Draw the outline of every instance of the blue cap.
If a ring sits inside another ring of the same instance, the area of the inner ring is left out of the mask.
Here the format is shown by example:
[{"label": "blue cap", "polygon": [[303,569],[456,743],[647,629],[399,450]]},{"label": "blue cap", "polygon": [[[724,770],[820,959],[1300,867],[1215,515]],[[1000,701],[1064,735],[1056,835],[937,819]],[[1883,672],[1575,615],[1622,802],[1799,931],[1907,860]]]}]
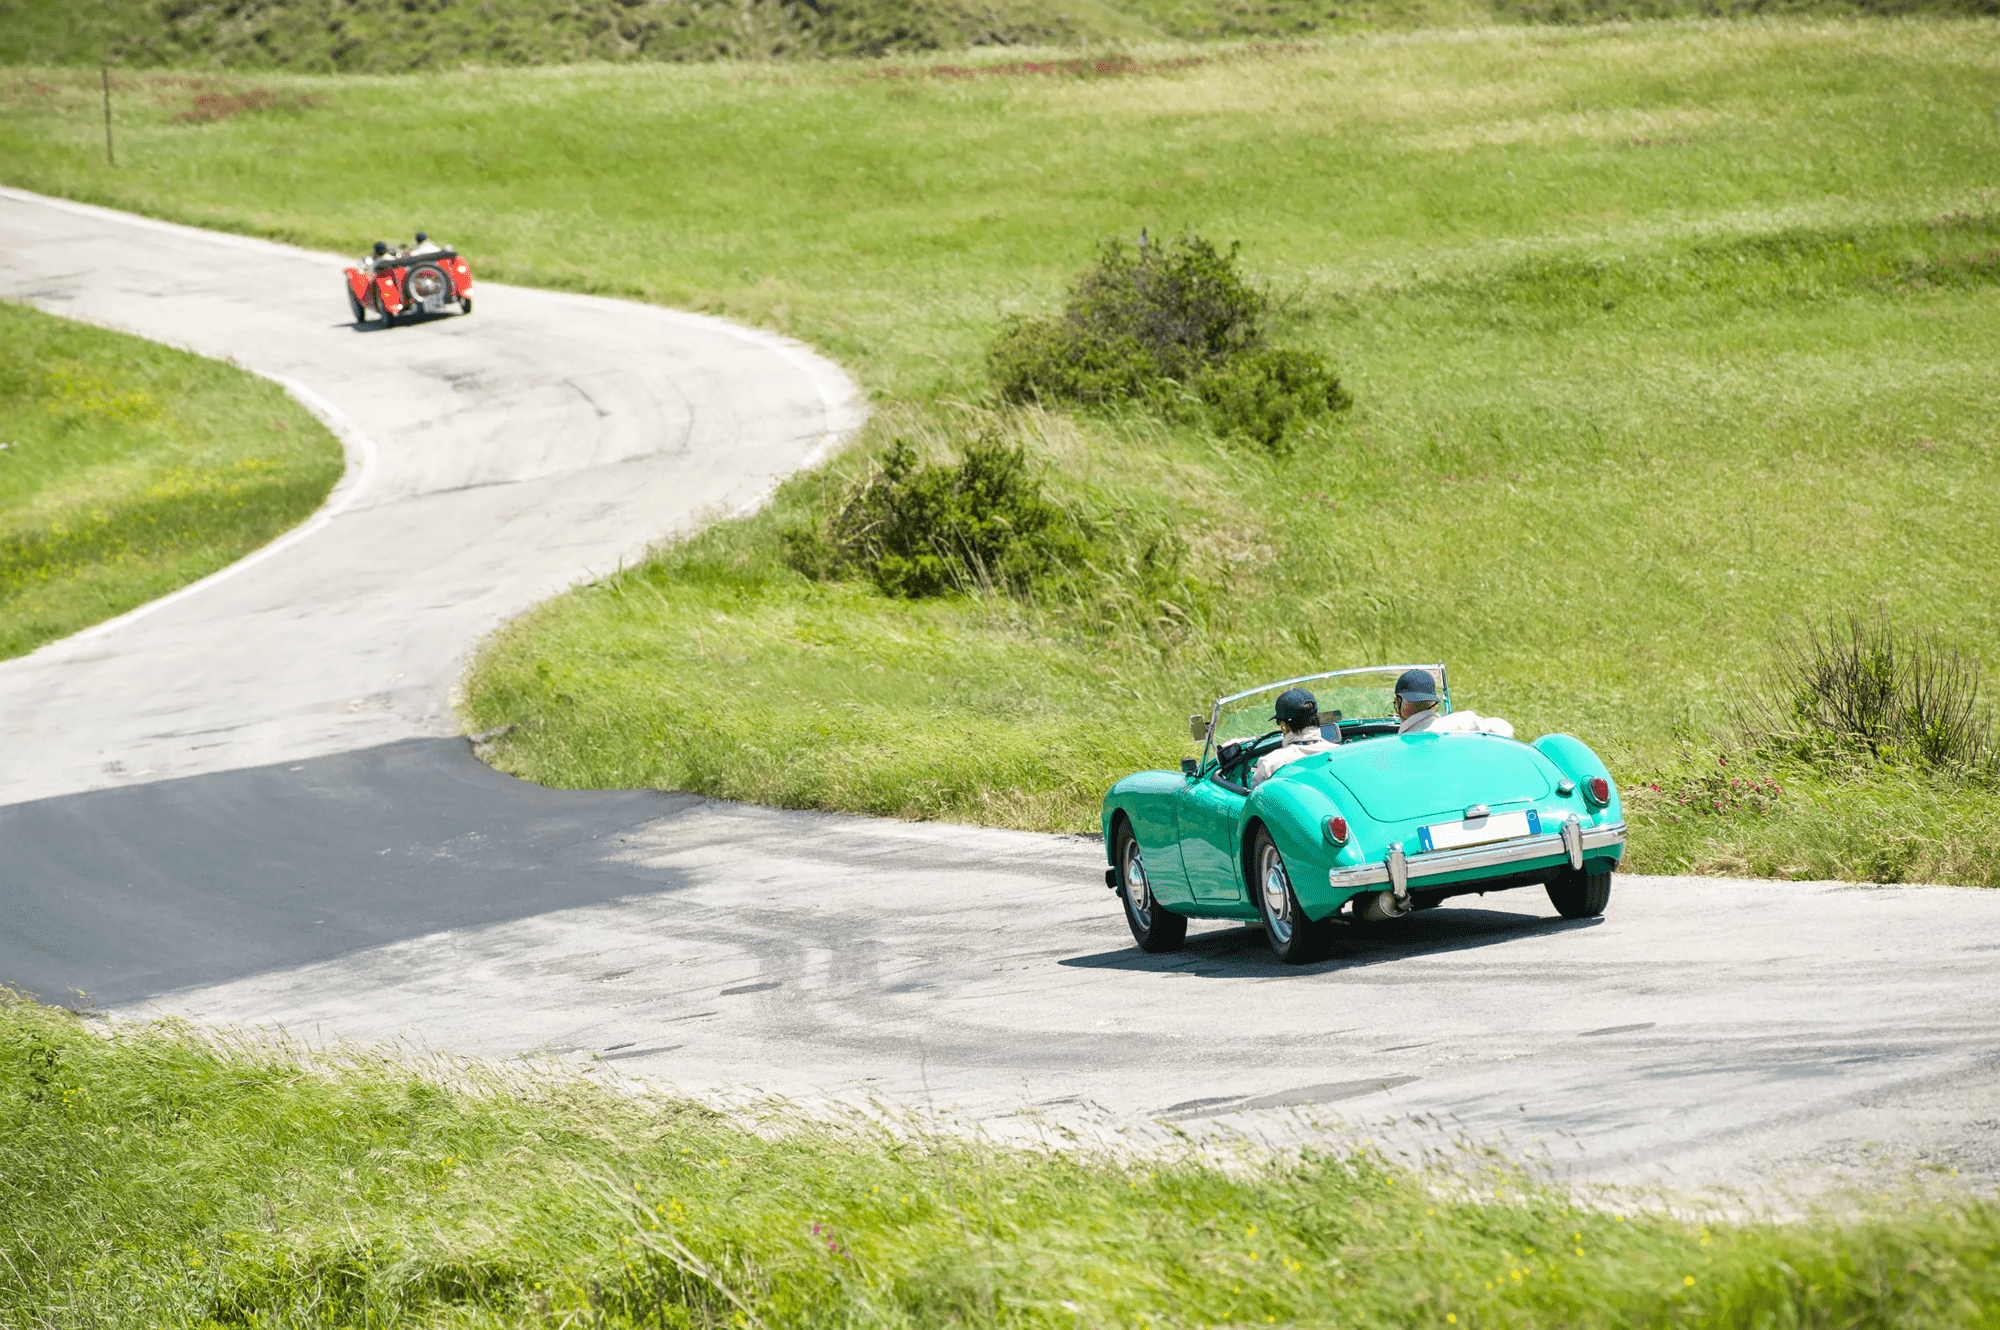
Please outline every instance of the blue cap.
[{"label": "blue cap", "polygon": [[1404,672],[1398,679],[1395,690],[1396,696],[1405,702],[1424,703],[1436,703],[1438,699],[1435,682],[1427,670],[1411,669]]},{"label": "blue cap", "polygon": [[1291,727],[1297,728],[1314,721],[1318,714],[1316,699],[1311,692],[1302,688],[1293,688],[1286,691],[1277,698],[1272,719]]}]

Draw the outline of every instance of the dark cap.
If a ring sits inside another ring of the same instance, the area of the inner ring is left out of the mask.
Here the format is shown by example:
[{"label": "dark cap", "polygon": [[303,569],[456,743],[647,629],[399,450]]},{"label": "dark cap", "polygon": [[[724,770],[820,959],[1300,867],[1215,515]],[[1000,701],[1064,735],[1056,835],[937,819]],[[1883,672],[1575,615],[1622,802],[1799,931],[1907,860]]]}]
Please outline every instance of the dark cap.
[{"label": "dark cap", "polygon": [[1316,699],[1310,691],[1300,688],[1294,688],[1286,691],[1277,698],[1272,719],[1291,727],[1296,728],[1316,722],[1318,714]]},{"label": "dark cap", "polygon": [[419,231],[415,233],[415,241],[421,244],[429,240],[428,233],[423,231]]},{"label": "dark cap", "polygon": [[378,255],[386,254],[389,248],[386,242],[377,240],[373,246],[373,252]]},{"label": "dark cap", "polygon": [[1425,703],[1434,703],[1438,701],[1435,682],[1429,672],[1419,669],[1412,669],[1404,672],[1398,679],[1395,690],[1396,696],[1406,702]]}]

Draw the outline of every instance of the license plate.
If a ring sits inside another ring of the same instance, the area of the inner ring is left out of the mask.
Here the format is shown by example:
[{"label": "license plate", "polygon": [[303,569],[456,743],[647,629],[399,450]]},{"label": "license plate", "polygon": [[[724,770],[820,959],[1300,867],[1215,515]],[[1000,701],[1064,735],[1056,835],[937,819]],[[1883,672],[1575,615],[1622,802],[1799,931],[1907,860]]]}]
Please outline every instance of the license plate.
[{"label": "license plate", "polygon": [[1419,841],[1423,851],[1450,849],[1502,841],[1540,833],[1539,813],[1531,809],[1461,821],[1436,824],[1419,828]]}]

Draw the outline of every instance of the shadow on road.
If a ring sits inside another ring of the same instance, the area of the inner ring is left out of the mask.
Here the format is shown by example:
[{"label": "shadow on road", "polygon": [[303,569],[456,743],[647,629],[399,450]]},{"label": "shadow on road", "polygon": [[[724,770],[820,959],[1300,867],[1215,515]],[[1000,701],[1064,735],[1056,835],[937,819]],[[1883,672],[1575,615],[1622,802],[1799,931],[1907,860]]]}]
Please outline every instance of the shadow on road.
[{"label": "shadow on road", "polygon": [[459,313],[441,311],[433,313],[419,311],[396,316],[393,323],[378,318],[360,321],[344,320],[328,326],[336,328],[346,328],[357,333],[377,333],[415,326],[422,326],[466,316]]},{"label": "shadow on road", "polygon": [[1303,966],[1286,966],[1271,953],[1260,925],[1248,925],[1190,935],[1182,952],[1150,955],[1133,948],[1063,959],[1057,963],[1066,967],[1191,974],[1200,977],[1242,978],[1288,974],[1313,975],[1500,945],[1529,935],[1592,928],[1602,921],[1597,919],[1573,921],[1494,910],[1444,906],[1389,923],[1346,925],[1329,960]]},{"label": "shadow on road", "polygon": [[701,800],[647,791],[564,791],[542,787],[496,772],[474,758],[464,738],[410,740],[325,758],[104,790],[0,807],[0,981],[55,1002],[81,991],[93,1005],[112,1006],[452,929],[502,922],[684,886],[673,870],[641,868],[618,857],[618,832]]}]

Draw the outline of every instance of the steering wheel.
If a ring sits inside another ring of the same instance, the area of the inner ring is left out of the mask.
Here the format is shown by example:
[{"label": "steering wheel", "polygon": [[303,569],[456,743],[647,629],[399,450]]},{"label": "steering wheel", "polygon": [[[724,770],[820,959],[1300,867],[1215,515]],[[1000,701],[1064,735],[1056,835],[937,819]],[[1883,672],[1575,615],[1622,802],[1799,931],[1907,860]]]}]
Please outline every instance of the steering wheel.
[{"label": "steering wheel", "polygon": [[1228,774],[1234,769],[1247,770],[1249,764],[1269,750],[1263,745],[1280,737],[1282,731],[1272,730],[1253,739],[1234,741],[1220,745],[1217,749],[1218,772],[1228,779],[1236,780]]}]

